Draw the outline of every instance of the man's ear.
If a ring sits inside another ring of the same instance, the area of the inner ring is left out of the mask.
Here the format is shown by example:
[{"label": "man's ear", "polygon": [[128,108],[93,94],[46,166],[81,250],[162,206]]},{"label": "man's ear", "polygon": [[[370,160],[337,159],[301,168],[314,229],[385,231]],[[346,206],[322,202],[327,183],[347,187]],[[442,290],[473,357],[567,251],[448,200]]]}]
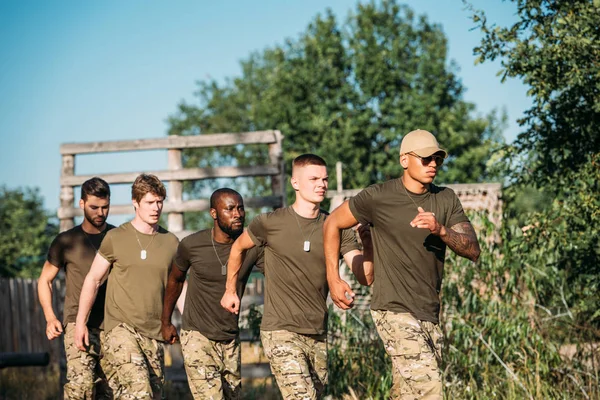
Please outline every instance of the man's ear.
[{"label": "man's ear", "polygon": [[402,169],[407,169],[408,167],[408,155],[406,154],[401,154],[403,155],[400,155],[399,159],[400,165],[404,168]]},{"label": "man's ear", "polygon": [[217,211],[213,208],[211,208],[209,212],[213,220],[216,220],[217,218]]},{"label": "man's ear", "polygon": [[291,184],[295,191],[299,190],[298,183],[297,179],[295,177],[291,177],[290,180]]},{"label": "man's ear", "polygon": [[134,211],[135,209],[136,211],[139,206],[139,203],[134,199],[132,199],[132,203],[134,207]]},{"label": "man's ear", "polygon": [[79,205],[80,209],[84,210],[84,206],[85,204],[83,199],[80,199],[79,201]]}]

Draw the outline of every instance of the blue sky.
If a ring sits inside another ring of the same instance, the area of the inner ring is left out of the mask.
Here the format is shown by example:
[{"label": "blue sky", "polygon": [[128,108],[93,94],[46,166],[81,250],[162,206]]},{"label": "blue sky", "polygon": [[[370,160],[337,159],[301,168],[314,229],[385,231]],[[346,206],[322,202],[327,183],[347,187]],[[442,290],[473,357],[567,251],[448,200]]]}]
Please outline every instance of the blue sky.
[{"label": "blue sky", "polygon": [[[166,120],[180,101],[194,102],[195,81],[211,78],[221,80],[239,75],[239,62],[253,52],[281,43],[287,38],[296,38],[316,15],[330,8],[342,20],[357,2],[339,0],[265,1],[200,1],[150,2],[138,0],[118,1],[29,1],[5,0],[0,3],[0,136],[4,149],[0,158],[0,185],[39,187],[47,209],[54,210],[59,205],[60,143],[149,138],[165,136],[167,128]],[[496,74],[501,66],[497,63],[475,65],[472,50],[480,39],[461,0],[410,0],[405,2],[419,14],[427,14],[430,21],[441,24],[449,40],[450,56],[460,67],[460,76],[467,91],[464,97],[477,105],[478,113],[486,113],[495,108],[506,109],[511,124],[504,134],[509,141],[520,131],[515,122],[530,105],[525,86],[517,79],[501,84]],[[166,169],[166,151],[83,156],[76,159],[76,173],[82,174]],[[477,0],[474,5],[487,11],[491,20],[505,25],[515,20],[515,7],[511,2]],[[113,204],[127,203],[128,186],[114,187]]]}]

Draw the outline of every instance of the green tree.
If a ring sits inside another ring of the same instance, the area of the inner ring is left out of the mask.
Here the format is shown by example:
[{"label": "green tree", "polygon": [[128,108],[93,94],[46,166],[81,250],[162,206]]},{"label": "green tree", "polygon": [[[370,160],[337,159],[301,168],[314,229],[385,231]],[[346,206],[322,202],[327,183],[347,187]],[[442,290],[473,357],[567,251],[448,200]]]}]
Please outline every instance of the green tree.
[{"label": "green tree", "polygon": [[556,175],[578,170],[586,162],[590,162],[590,157],[600,151],[600,136],[597,131],[600,121],[600,70],[597,65],[600,58],[600,0],[511,0],[516,4],[518,19],[511,27],[501,27],[489,23],[486,14],[480,11],[474,11],[473,18],[483,34],[481,45],[474,49],[479,62],[499,59],[502,66],[500,73],[503,80],[509,77],[521,78],[529,88],[528,95],[532,97],[533,105],[518,122],[525,129],[508,149],[507,155],[511,160],[512,175],[519,181],[541,186],[554,186],[552,182]]},{"label": "green tree", "polygon": [[44,262],[47,250],[53,238],[58,232],[57,226],[51,220],[43,208],[43,200],[40,196],[37,189],[28,188],[11,190],[4,186],[0,186],[0,276],[9,277],[36,277],[39,273]]},{"label": "green tree", "polygon": [[[457,67],[447,59],[447,40],[440,25],[429,23],[425,16],[416,17],[411,9],[392,0],[358,6],[342,25],[330,11],[316,17],[297,39],[289,39],[282,45],[253,54],[241,62],[242,75],[220,84],[215,81],[199,81],[198,105],[180,104],[178,113],[170,118],[169,134],[190,135],[270,129],[280,129],[285,136],[284,151],[286,166],[299,154],[313,152],[323,156],[330,165],[341,160],[344,164],[344,186],[354,188],[364,187],[374,182],[399,176],[401,170],[396,157],[403,134],[417,128],[427,129],[435,133],[442,144],[452,155],[440,173],[440,182],[475,182],[490,178],[487,164],[491,154],[502,140],[503,117],[494,114],[484,117],[476,116],[475,106],[462,99],[464,89],[457,75]],[[241,147],[184,152],[184,161],[186,166],[200,166],[230,164],[247,165],[268,160],[266,147]],[[257,194],[268,190],[264,180],[249,184],[249,188]],[[186,187],[190,191],[205,189],[204,183]]]},{"label": "green tree", "polygon": [[594,222],[600,213],[600,205],[597,196],[600,173],[600,137],[598,130],[600,119],[600,17],[600,1],[580,0],[513,0],[517,5],[518,20],[510,27],[500,27],[489,23],[486,14],[475,10],[473,18],[483,33],[482,45],[474,50],[481,61],[500,59],[502,79],[513,77],[521,78],[530,88],[528,93],[532,97],[533,105],[518,122],[524,129],[506,153],[507,172],[515,184],[509,191],[513,193],[533,187],[540,191],[548,200],[544,212],[531,215],[528,221],[531,247],[545,250],[537,261],[537,267],[546,272],[550,280],[537,288],[538,297],[545,305],[564,309],[567,304],[582,312],[573,314],[574,322],[582,326],[592,325],[600,329],[600,313],[594,312],[600,308],[600,297],[594,294],[600,286],[600,236]]}]

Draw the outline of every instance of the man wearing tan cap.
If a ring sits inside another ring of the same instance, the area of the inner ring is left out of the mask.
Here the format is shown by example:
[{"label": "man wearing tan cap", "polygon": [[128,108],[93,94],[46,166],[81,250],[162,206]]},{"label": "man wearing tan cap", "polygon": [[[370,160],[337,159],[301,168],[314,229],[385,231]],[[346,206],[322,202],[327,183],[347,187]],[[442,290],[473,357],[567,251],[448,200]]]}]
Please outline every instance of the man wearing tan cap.
[{"label": "man wearing tan cap", "polygon": [[434,178],[447,155],[432,134],[424,130],[414,130],[403,138],[400,149],[400,163],[404,170],[402,177],[368,187],[336,209],[324,223],[324,244],[327,267],[327,277],[332,300],[343,310],[352,307],[354,295],[347,283],[340,279],[338,261],[340,230],[354,225],[358,222],[370,225],[374,252],[375,275],[371,311],[378,332],[393,363],[393,378],[392,397],[408,399],[442,399],[441,357],[443,337],[439,324],[440,296],[446,246],[459,255],[476,262],[481,251],[473,228],[463,211],[460,201],[451,189],[433,185]]}]

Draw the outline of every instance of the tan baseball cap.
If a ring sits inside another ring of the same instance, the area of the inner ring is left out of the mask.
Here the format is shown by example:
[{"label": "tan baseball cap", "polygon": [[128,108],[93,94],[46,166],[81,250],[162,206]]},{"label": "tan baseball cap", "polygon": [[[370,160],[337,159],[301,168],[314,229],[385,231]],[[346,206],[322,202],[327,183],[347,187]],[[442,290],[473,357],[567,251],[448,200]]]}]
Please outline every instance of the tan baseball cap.
[{"label": "tan baseball cap", "polygon": [[403,137],[400,147],[400,155],[412,152],[422,157],[427,157],[438,152],[442,152],[444,158],[447,158],[448,154],[446,150],[440,148],[435,136],[429,132],[424,130],[419,129],[410,132]]}]

